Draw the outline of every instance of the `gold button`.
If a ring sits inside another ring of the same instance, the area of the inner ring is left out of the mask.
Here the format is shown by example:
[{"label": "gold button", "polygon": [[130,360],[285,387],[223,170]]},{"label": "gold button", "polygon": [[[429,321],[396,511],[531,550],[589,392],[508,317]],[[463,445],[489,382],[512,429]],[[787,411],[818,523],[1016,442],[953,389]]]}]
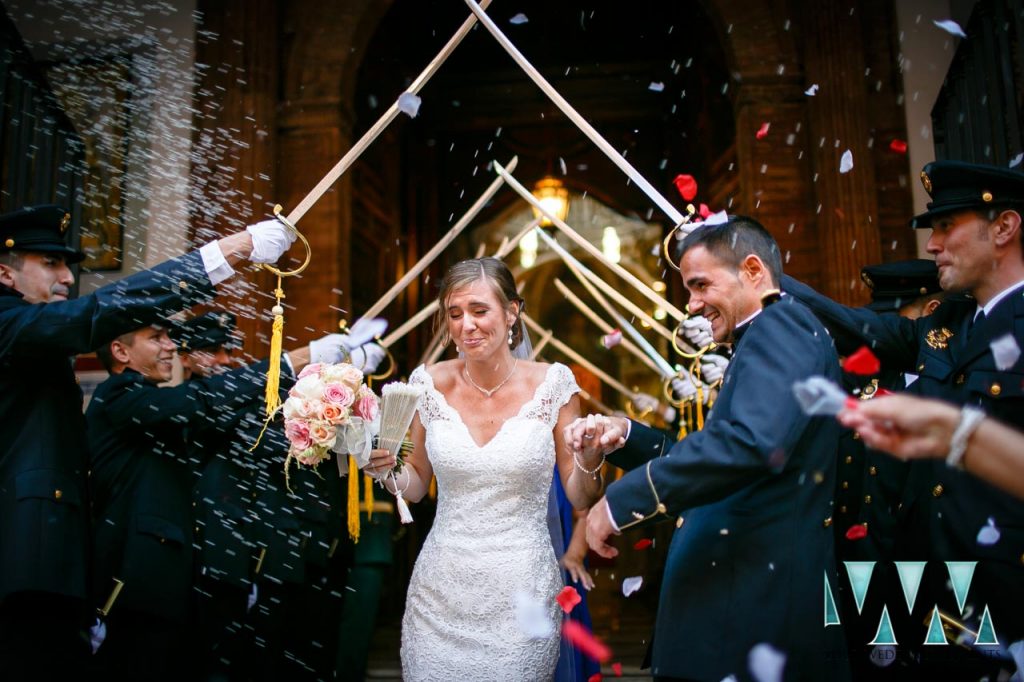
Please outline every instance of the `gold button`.
[{"label": "gold button", "polygon": [[940,484],[939,484],[932,488],[932,495],[937,498],[941,496],[944,491],[944,487]]},{"label": "gold button", "polygon": [[965,376],[963,373],[959,374],[955,377],[955,383],[959,385],[963,384],[965,380]]},{"label": "gold button", "polygon": [[920,287],[919,291],[920,295],[926,295],[928,292],[927,288],[925,287]]},{"label": "gold button", "polygon": [[1001,394],[1001,385],[997,382],[993,382],[989,390],[992,396],[997,396]]},{"label": "gold button", "polygon": [[681,528],[684,523],[684,519],[683,517],[679,517],[676,522],[676,528]]},{"label": "gold button", "polygon": [[924,370],[925,366],[924,362],[923,364],[922,362],[918,367],[917,369],[919,372]]},{"label": "gold button", "polygon": [[657,512],[662,514],[666,514],[667,513],[667,509],[664,504],[660,503],[659,503],[656,508]]},{"label": "gold button", "polygon": [[982,199],[985,203],[989,203],[993,200],[993,196],[991,192],[985,190],[982,194]]},{"label": "gold button", "polygon": [[873,476],[877,475],[877,468],[873,466],[872,465],[869,469],[869,473],[872,477]]},{"label": "gold button", "polygon": [[823,483],[825,479],[824,473],[820,471],[815,471],[813,474],[813,479],[814,477],[815,484],[819,485]]},{"label": "gold button", "polygon": [[165,544],[166,542],[166,538],[161,537],[160,539],[159,537],[159,543],[161,544]]},{"label": "gold button", "polygon": [[831,526],[832,524],[832,517],[829,517],[824,520],[823,524],[826,528]]},{"label": "gold button", "polygon": [[14,239],[10,238],[8,238],[5,242],[5,246],[8,248],[13,248],[15,244],[15,243]]},{"label": "gold button", "polygon": [[849,485],[847,481],[843,481],[841,485],[842,489],[844,489],[844,490],[849,488]]},{"label": "gold button", "polygon": [[866,495],[864,499],[865,504],[870,504],[872,500],[871,495]]},{"label": "gold button", "polygon": [[55,499],[59,499],[58,500],[62,498],[63,494],[62,490],[58,489],[56,489],[54,493],[54,495]]},{"label": "gold button", "polygon": [[853,459],[852,456],[848,455],[845,458],[845,463],[847,464],[851,464]]}]

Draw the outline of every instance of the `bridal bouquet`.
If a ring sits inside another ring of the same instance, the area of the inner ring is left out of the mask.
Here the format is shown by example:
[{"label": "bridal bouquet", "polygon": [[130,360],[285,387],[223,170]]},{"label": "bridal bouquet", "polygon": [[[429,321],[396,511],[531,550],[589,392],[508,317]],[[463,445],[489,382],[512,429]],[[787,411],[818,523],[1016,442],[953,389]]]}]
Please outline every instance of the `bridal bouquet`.
[{"label": "bridal bouquet", "polygon": [[378,398],[365,383],[362,371],[348,363],[328,364],[316,363],[308,365],[303,369],[283,406],[285,433],[290,445],[285,464],[286,473],[292,459],[303,465],[316,468],[322,461],[330,458],[330,452],[352,455],[362,467],[368,461],[373,440],[379,427],[380,404]]}]

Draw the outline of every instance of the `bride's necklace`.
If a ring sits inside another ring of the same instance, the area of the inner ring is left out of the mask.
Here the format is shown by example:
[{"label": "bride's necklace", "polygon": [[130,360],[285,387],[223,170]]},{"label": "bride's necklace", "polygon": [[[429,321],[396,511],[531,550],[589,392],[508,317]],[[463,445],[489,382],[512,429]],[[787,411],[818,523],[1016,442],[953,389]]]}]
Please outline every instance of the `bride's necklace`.
[{"label": "bride's necklace", "polygon": [[486,389],[478,385],[471,377],[468,371],[468,363],[464,364],[463,371],[465,377],[470,384],[471,385],[489,398],[507,383],[513,375],[517,367],[518,362],[518,358],[515,358],[513,365],[507,376],[504,379],[491,389]]}]

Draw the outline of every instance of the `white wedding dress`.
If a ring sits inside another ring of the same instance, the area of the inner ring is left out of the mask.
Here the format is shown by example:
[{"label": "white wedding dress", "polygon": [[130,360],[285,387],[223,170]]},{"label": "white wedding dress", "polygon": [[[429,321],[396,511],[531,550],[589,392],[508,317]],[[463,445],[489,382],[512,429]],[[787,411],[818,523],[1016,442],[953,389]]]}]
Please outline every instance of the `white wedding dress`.
[{"label": "white wedding dress", "polygon": [[[402,629],[401,655],[404,681],[551,680],[558,659],[561,612],[555,598],[564,585],[555,557],[547,523],[547,502],[555,460],[553,431],[561,407],[579,390],[568,367],[553,363],[533,397],[482,447],[475,443],[459,414],[447,403],[422,365],[411,374],[410,384],[424,386],[418,412],[426,432],[426,450],[438,482],[438,504],[434,524],[417,559],[410,582]],[[532,639],[517,621],[517,604],[525,600],[540,606],[551,625],[549,636]]]}]

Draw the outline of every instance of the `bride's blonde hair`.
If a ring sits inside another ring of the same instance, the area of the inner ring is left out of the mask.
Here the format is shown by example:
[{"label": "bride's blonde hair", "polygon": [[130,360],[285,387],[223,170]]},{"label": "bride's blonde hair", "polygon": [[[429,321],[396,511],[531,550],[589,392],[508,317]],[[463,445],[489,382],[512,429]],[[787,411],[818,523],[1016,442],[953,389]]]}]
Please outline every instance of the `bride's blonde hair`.
[{"label": "bride's blonde hair", "polygon": [[511,309],[512,302],[518,302],[518,312],[512,326],[512,341],[510,346],[513,350],[521,343],[524,337],[523,321],[520,316],[525,307],[525,302],[516,289],[514,277],[504,262],[496,258],[488,256],[460,261],[449,268],[442,281],[438,297],[439,308],[434,318],[434,333],[441,331],[441,344],[446,345],[451,341],[448,329],[448,319],[447,301],[453,292],[480,280],[487,280],[505,310]]}]

